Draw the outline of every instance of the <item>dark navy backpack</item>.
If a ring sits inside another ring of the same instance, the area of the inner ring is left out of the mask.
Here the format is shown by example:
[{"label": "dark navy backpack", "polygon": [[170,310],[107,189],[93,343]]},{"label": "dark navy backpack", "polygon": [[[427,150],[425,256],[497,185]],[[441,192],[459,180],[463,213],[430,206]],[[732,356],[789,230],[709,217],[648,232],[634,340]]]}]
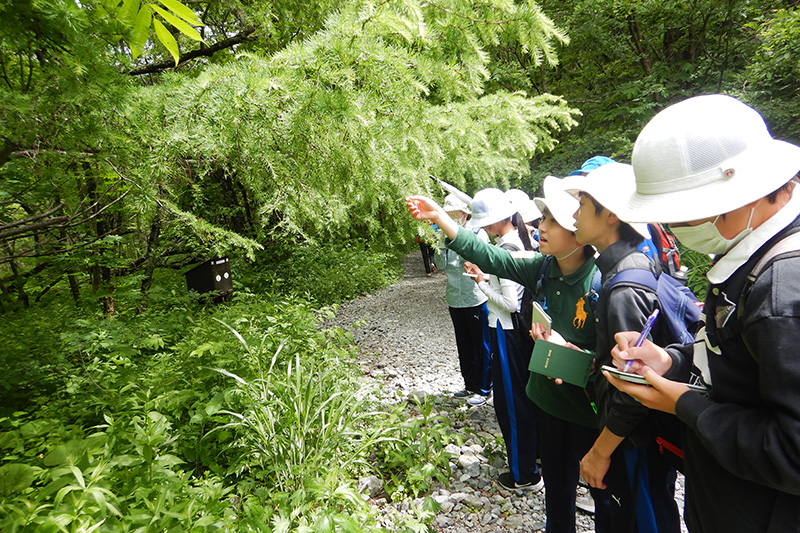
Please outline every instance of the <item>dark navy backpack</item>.
[{"label": "dark navy backpack", "polygon": [[649,270],[639,269],[629,269],[621,272],[614,276],[605,290],[610,291],[613,287],[621,283],[641,287],[656,293],[661,309],[661,313],[658,320],[662,322],[663,329],[670,343],[690,344],[694,342],[694,334],[702,312],[702,304],[690,289],[682,284],[679,280],[669,275],[661,275],[657,277]]}]

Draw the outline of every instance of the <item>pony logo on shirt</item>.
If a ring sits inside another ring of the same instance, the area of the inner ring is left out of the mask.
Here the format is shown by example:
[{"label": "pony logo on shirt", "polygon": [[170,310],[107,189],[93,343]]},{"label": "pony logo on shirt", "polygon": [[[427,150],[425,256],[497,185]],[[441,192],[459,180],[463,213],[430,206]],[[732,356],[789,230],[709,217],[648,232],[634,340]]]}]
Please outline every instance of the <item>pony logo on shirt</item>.
[{"label": "pony logo on shirt", "polygon": [[586,320],[588,316],[584,309],[585,301],[583,296],[576,302],[576,314],[573,320],[573,324],[575,328],[580,329],[584,327]]}]

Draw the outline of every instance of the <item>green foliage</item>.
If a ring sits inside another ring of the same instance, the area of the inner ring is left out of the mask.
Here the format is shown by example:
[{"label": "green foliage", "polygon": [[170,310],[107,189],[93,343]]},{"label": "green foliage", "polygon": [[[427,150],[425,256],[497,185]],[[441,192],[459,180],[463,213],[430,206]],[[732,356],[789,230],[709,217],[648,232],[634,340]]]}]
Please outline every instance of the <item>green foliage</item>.
[{"label": "green foliage", "polygon": [[451,424],[449,420],[435,411],[435,400],[428,397],[421,399],[413,396],[412,416],[400,409],[395,410],[379,424],[380,434],[385,437],[377,448],[377,462],[383,473],[389,477],[385,490],[392,498],[401,498],[408,495],[416,497],[429,490],[433,482],[447,483],[450,472],[448,458],[443,450],[446,445],[454,440],[450,430]]},{"label": "green foliage", "polygon": [[[250,529],[292,531],[379,531],[377,514],[355,490],[357,478],[372,473],[387,479],[386,489],[397,500],[424,493],[448,466],[442,449],[451,438],[446,421],[421,405],[412,417],[402,406],[375,406],[357,380],[351,333],[340,330],[320,331],[319,324],[333,311],[314,307],[300,298],[237,289],[230,303],[213,306],[186,292],[181,278],[171,271],[162,271],[145,313],[122,313],[112,320],[70,305],[53,293],[51,306],[7,313],[8,325],[20,329],[16,342],[5,345],[0,357],[2,367],[21,371],[3,383],[4,410],[0,417],[0,529],[22,531],[45,529],[162,530]],[[426,531],[433,514],[424,505],[413,518],[395,517],[398,530]],[[374,276],[367,268],[340,267],[353,279]],[[361,259],[350,252],[338,256],[338,260]],[[127,299],[123,283],[117,298]],[[413,466],[404,472],[401,465],[410,462]],[[254,283],[258,276],[241,275]],[[371,270],[387,268],[376,262]]]},{"label": "green foliage", "polygon": [[56,530],[93,530],[101,527],[105,530],[145,528],[156,525],[160,529],[217,529],[235,524],[225,497],[233,489],[224,487],[220,480],[210,477],[193,477],[179,467],[183,461],[174,455],[174,429],[163,414],[149,410],[146,403],[124,414],[122,421],[106,416],[106,423],[89,430],[19,413],[12,417],[0,419],[4,457],[6,463],[1,467],[3,474],[23,474],[12,486],[5,484],[0,500],[3,529],[11,531]]},{"label": "green foliage", "polygon": [[800,76],[800,62],[797,57],[800,52],[800,12],[795,8],[790,9],[780,9],[757,18],[745,26],[752,31],[757,45],[756,51],[746,69],[740,75],[742,88],[735,93],[756,107],[764,116],[774,136],[795,143],[800,143],[800,130],[798,102],[798,91]]},{"label": "green foliage", "polygon": [[[141,137],[149,145],[148,168],[156,169],[158,184],[175,184],[176,204],[187,210],[208,212],[211,222],[236,225],[271,239],[337,240],[358,237],[394,243],[407,240],[409,225],[401,199],[407,192],[432,190],[427,175],[434,174],[464,187],[466,180],[478,187],[528,172],[526,157],[555,146],[554,134],[573,125],[573,112],[558,98],[547,94],[531,100],[516,92],[482,96],[486,61],[481,46],[507,29],[499,21],[468,18],[462,2],[453,2],[454,15],[428,4],[407,1],[349,4],[328,20],[326,30],[269,58],[243,54],[235,64],[209,68],[192,81],[183,79],[140,91],[136,112],[157,119],[164,135]],[[519,12],[516,31],[538,31],[541,40],[553,39],[558,35],[531,12]],[[218,210],[215,190],[229,191],[226,211]],[[513,7],[495,10],[493,17],[513,18]],[[193,188],[176,186],[192,175]]]},{"label": "green foliage", "polygon": [[687,266],[689,277],[687,285],[702,302],[705,298],[708,282],[706,274],[711,265],[711,258],[707,255],[689,249],[679,244],[681,266]]},{"label": "green foliage", "polygon": [[271,254],[260,254],[254,266],[246,269],[249,273],[237,280],[244,287],[269,287],[273,291],[286,294],[304,295],[319,305],[333,305],[379,289],[399,279],[401,269],[398,255],[373,251],[362,242],[356,241],[342,244],[323,243],[318,246],[306,246],[292,247],[282,252],[273,249]]},{"label": "green foliage", "polygon": [[[786,69],[797,63],[789,57],[797,42],[792,36],[790,11],[781,10],[785,3],[772,0],[734,0],[722,3],[710,0],[652,2],[648,0],[578,0],[570,2],[542,0],[542,8],[570,37],[569,45],[558,49],[560,64],[549,70],[538,69],[517,57],[513,47],[500,47],[495,51],[497,74],[495,78],[503,89],[522,89],[535,94],[546,91],[562,95],[569,103],[583,111],[578,126],[565,134],[554,152],[537,156],[532,164],[536,175],[565,175],[590,156],[602,153],[629,162],[632,144],[644,124],[658,111],[673,102],[698,94],[723,92],[737,95],[764,111],[774,130],[779,131],[794,125],[792,77]],[[769,87],[762,82],[773,75],[781,81]],[[535,186],[538,178],[526,185]],[[773,45],[778,55],[771,55]]]},{"label": "green foliage", "polygon": [[150,30],[152,26],[158,39],[171,55],[177,66],[180,55],[178,43],[173,35],[164,25],[161,20],[169,24],[182,34],[196,41],[202,41],[201,34],[192,26],[199,26],[204,25],[197,14],[184,4],[176,0],[159,0],[163,7],[154,2],[146,2],[140,3],[140,0],[126,0],[120,5],[118,0],[106,1],[100,1],[95,4],[91,2],[85,7],[89,9],[95,8],[105,11],[111,20],[116,22],[114,29],[117,34],[125,37],[129,45],[134,59],[141,55],[150,35]]},{"label": "green foliage", "polygon": [[319,465],[332,463],[339,452],[344,455],[345,467],[350,460],[360,460],[365,454],[359,450],[370,443],[348,441],[348,437],[355,435],[364,415],[363,395],[357,388],[343,366],[327,358],[306,357],[297,352],[287,357],[282,354],[286,344],[273,347],[268,336],[263,336],[259,345],[251,346],[235,329],[228,327],[240,341],[251,364],[256,365],[255,378],[249,381],[220,367],[214,370],[235,381],[237,387],[226,393],[232,406],[245,408],[241,413],[228,410],[218,410],[219,414],[229,415],[234,421],[218,427],[218,430],[234,429],[237,436],[235,447],[240,450],[241,455],[233,466],[236,474],[247,472],[266,484],[286,492],[301,490],[306,479],[313,480],[319,475]]},{"label": "green foliage", "polygon": [[[347,2],[339,7],[324,1],[311,4],[307,15],[299,16],[299,6],[277,1],[269,7],[244,6],[234,0],[204,4],[101,0],[74,6],[46,1],[0,10],[13,21],[0,49],[5,75],[0,86],[3,145],[0,149],[0,288],[6,305],[29,305],[54,288],[69,288],[76,303],[85,298],[88,287],[107,315],[128,311],[117,296],[128,275],[139,276],[140,296],[134,308],[145,308],[156,267],[180,268],[211,256],[243,254],[252,259],[262,245],[273,251],[297,243],[343,242],[356,238],[385,249],[406,245],[414,226],[404,212],[402,198],[410,192],[439,193],[427,176],[436,175],[468,190],[504,183],[529,174],[528,157],[556,146],[556,137],[575,123],[576,112],[557,96],[543,94],[533,98],[512,90],[486,93],[491,57],[486,51],[500,43],[517,43],[521,54],[537,64],[556,64],[555,46],[567,39],[534,3],[399,0]],[[208,48],[240,46],[238,55],[189,72],[150,78],[146,86],[123,72],[157,73],[165,67],[130,57],[123,43],[151,57],[160,49],[147,39],[152,29],[175,60],[180,46],[202,36]],[[284,47],[250,42],[273,28]],[[291,35],[322,24],[324,28],[300,41]],[[340,297],[327,289],[324,299]],[[348,298],[363,289],[348,289]],[[296,18],[280,22],[279,14]]]}]

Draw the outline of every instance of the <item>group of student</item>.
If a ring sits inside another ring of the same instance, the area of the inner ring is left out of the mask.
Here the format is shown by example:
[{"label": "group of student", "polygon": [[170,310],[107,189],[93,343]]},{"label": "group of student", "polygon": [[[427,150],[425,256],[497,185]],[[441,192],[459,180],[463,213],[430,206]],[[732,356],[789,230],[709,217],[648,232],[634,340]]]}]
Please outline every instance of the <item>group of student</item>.
[{"label": "group of student", "polygon": [[[740,101],[720,94],[694,97],[665,108],[646,125],[635,142],[630,165],[604,160],[562,179],[547,177],[536,203],[543,216],[538,226],[539,252],[524,252],[523,231],[513,223],[514,208],[496,188],[477,192],[471,205],[448,211],[422,195],[405,198],[412,217],[435,222],[446,235],[447,252],[459,257],[489,302],[488,323],[495,407],[506,444],[510,471],[497,480],[510,489],[540,489],[544,483],[548,533],[575,531],[575,496],[580,474],[592,488],[596,532],[681,532],[680,513],[674,498],[676,471],[659,451],[652,429],[657,412],[681,427],[686,481],[685,522],[690,532],[775,532],[800,531],[800,196],[793,196],[800,164],[800,147],[772,138],[761,115]],[[656,310],[665,311],[657,292],[635,283],[611,283],[620,272],[643,270],[662,276],[660,266],[638,250],[649,233],[647,223],[663,223],[689,249],[714,256],[706,299],[693,344],[671,344],[662,319],[642,343],[642,328]],[[527,371],[532,347],[524,339],[554,342],[594,353],[594,372],[586,389]],[[526,325],[519,315],[522,290],[544,305],[552,320],[552,334],[536,323]],[[623,381],[600,369],[607,364],[645,377],[646,385]],[[490,382],[466,382],[467,391],[487,395]],[[686,385],[696,375],[709,387],[703,393]],[[498,237],[493,247],[477,227]]]}]

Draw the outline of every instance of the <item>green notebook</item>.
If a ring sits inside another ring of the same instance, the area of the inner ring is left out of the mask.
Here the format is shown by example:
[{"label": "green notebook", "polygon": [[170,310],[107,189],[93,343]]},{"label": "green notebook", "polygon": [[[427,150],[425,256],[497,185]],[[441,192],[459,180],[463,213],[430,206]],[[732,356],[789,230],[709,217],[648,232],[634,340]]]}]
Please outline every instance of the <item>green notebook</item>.
[{"label": "green notebook", "polygon": [[528,370],[554,378],[560,378],[565,382],[584,387],[588,380],[591,370],[594,354],[577,350],[538,339],[535,343]]}]

